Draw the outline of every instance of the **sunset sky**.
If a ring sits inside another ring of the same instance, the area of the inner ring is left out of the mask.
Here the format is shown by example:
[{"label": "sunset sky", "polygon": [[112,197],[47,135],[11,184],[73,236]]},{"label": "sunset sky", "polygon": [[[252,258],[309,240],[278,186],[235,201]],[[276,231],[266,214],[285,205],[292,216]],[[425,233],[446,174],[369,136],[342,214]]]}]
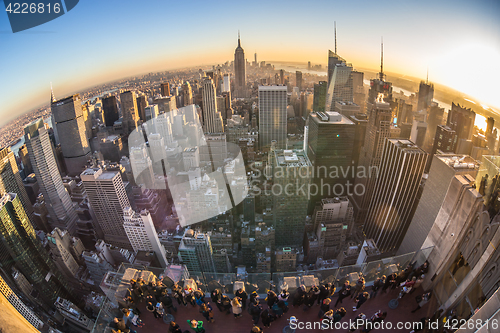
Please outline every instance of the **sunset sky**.
[{"label": "sunset sky", "polygon": [[51,81],[57,98],[87,87],[132,75],[197,65],[222,63],[232,59],[237,41],[237,30],[241,31],[242,46],[248,59],[253,61],[253,54],[257,51],[259,61],[299,61],[326,64],[328,49],[333,49],[333,21],[337,22],[338,53],[354,66],[378,70],[380,58],[380,37],[384,38],[384,67],[386,71],[424,78],[428,67],[430,80],[453,88],[472,96],[483,103],[500,109],[500,0],[404,1],[381,0],[377,1],[236,1],[175,1],[145,0],[137,1],[115,0],[82,0],[72,11],[50,22],[23,32],[12,34],[6,12],[0,13],[0,125],[43,103],[48,102]]}]

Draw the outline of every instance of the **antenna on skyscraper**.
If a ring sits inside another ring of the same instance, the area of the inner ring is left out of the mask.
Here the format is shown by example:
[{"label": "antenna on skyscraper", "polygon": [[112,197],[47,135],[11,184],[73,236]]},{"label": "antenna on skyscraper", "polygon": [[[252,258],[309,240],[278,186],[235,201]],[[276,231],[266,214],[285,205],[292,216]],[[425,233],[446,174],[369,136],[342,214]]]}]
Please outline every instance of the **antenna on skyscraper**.
[{"label": "antenna on skyscraper", "polygon": [[383,81],[384,74],[383,73],[383,37],[381,37],[381,69],[379,74],[380,80],[381,81]]},{"label": "antenna on skyscraper", "polygon": [[54,95],[52,86],[52,82],[50,83],[51,89],[51,102],[55,102],[56,100]]},{"label": "antenna on skyscraper", "polygon": [[336,21],[334,21],[334,31],[335,47],[335,54],[337,54],[337,45],[336,30]]},{"label": "antenna on skyscraper", "polygon": [[240,32],[238,29],[238,45],[240,48]]},{"label": "antenna on skyscraper", "polygon": [[427,71],[426,84],[428,84],[428,71],[429,73],[428,68],[427,66]]}]

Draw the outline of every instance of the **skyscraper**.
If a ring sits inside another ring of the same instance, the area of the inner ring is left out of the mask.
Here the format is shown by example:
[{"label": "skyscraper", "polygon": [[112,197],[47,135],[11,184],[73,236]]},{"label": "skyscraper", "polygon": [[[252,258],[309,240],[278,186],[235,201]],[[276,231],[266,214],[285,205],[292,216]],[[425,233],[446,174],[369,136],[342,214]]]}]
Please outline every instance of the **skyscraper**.
[{"label": "skyscraper", "polygon": [[12,267],[12,263],[28,280],[39,294],[37,298],[40,305],[46,309],[50,309],[58,296],[74,299],[71,293],[72,291],[37,237],[17,195],[12,193],[2,195],[0,202],[0,253],[6,248],[10,258],[10,262],[1,262],[2,266],[7,267]]},{"label": "skyscraper", "polygon": [[[355,124],[345,116],[335,112],[317,112],[309,114],[308,125],[308,138],[307,155],[315,171],[312,183],[316,185],[318,189],[316,196],[311,195],[309,206],[309,212],[312,212],[317,201],[321,198],[337,196],[346,196],[349,189],[346,186],[348,182],[352,185],[354,180],[350,169],[355,167],[352,163],[353,157],[352,155],[355,137]],[[330,173],[333,169],[345,171],[346,177],[342,176],[342,172],[336,177]]]},{"label": "skyscraper", "polygon": [[238,98],[242,98],[246,97],[246,61],[244,51],[241,46],[239,32],[238,34],[238,45],[236,49],[235,48],[234,61],[235,85],[234,97]]},{"label": "skyscraper", "polygon": [[144,210],[139,213],[135,212],[131,207],[127,207],[124,211],[124,228],[130,242],[135,252],[141,251],[154,252],[162,268],[166,268],[168,264],[164,247],[160,242],[150,214],[147,210]]},{"label": "skyscraper", "polygon": [[20,176],[17,164],[15,158],[14,154],[9,147],[0,150],[0,195],[7,193],[14,193],[18,194],[24,209],[29,218],[31,219],[33,212],[33,208],[26,191]]},{"label": "skyscraper", "polygon": [[82,111],[81,100],[79,94],[77,94],[58,100],[52,101],[51,105],[52,117],[55,123],[67,171],[70,176],[75,176],[81,173],[91,155],[89,143],[86,134],[86,129]]},{"label": "skyscraper", "polygon": [[296,71],[296,87],[298,87],[300,92],[302,89],[302,72],[300,71]]},{"label": "skyscraper", "polygon": [[80,177],[83,182],[89,201],[91,207],[104,234],[105,241],[115,246],[127,249],[132,249],[130,242],[125,232],[123,224],[123,212],[130,204],[120,173],[116,171],[104,171],[100,168],[86,169]]},{"label": "skyscraper", "polygon": [[272,161],[273,167],[273,187],[281,190],[275,196],[273,193],[273,217],[276,234],[276,238],[275,242],[276,246],[301,246],[304,236],[308,204],[308,190],[311,179],[311,163],[303,150],[284,150],[278,149],[273,151]]},{"label": "skyscraper", "polygon": [[368,98],[368,103],[374,104],[382,95],[382,101],[387,102],[392,101],[392,83],[385,81],[385,75],[383,72],[383,43],[381,43],[381,66],[379,74],[378,72],[379,77],[374,79],[370,79],[370,86]]},{"label": "skyscraper", "polygon": [[461,140],[468,140],[472,139],[474,129],[474,125],[476,113],[469,108],[463,107],[458,104],[452,103],[452,107],[449,111],[446,125],[457,133],[457,143]]},{"label": "skyscraper", "polygon": [[364,195],[355,195],[352,202],[355,207],[355,222],[362,225],[366,217],[366,213],[370,203],[376,180],[377,173],[380,163],[385,139],[390,137],[390,128],[392,113],[389,103],[379,102],[375,102],[375,104],[369,104],[370,110],[369,118],[365,137],[365,141],[359,159],[359,164],[364,170],[366,174],[365,177],[356,177],[356,186],[361,183],[365,190]]},{"label": "skyscraper", "polygon": [[475,178],[479,167],[479,163],[467,155],[442,154],[433,156],[433,162],[420,199],[408,231],[398,251],[401,255],[419,250],[424,242],[432,227],[446,196],[450,185],[453,179],[457,175],[469,175]]},{"label": "skyscraper", "polygon": [[319,83],[318,84],[314,84],[313,107],[313,111],[325,111],[326,99],[328,84],[326,81],[319,81]]},{"label": "skyscraper", "polygon": [[414,214],[416,207],[417,192],[420,185],[428,154],[408,140],[386,139],[381,160],[379,175],[377,179],[366,220],[364,225],[364,229],[367,239],[373,239],[381,253],[395,253],[398,249],[405,236]]},{"label": "skyscraper", "polygon": [[270,147],[271,141],[276,140],[278,148],[286,149],[287,131],[287,86],[259,86],[259,142],[262,150],[262,148]]},{"label": "skyscraper", "polygon": [[164,96],[170,96],[170,84],[167,82],[163,83],[162,82],[160,87],[161,89],[161,95]]},{"label": "skyscraper", "polygon": [[335,103],[340,101],[349,102],[353,102],[353,89],[352,68],[353,67],[349,64],[344,63],[346,62],[336,63],[333,73],[331,80],[330,80],[326,97],[325,111],[335,111]]},{"label": "skyscraper", "polygon": [[187,80],[183,85],[182,88],[183,100],[184,106],[186,106],[192,104],[192,89],[190,84]]},{"label": "skyscraper", "polygon": [[109,97],[104,97],[102,100],[102,105],[106,127],[113,127],[115,121],[119,120],[119,115],[116,96],[107,96]]},{"label": "skyscraper", "polygon": [[213,251],[210,238],[208,234],[195,231],[191,229],[187,229],[184,234],[178,248],[179,253],[178,254],[181,260],[191,272],[216,272],[215,265],[213,259]]},{"label": "skyscraper", "polygon": [[76,229],[77,216],[68,193],[65,189],[59,172],[47,130],[44,126],[43,120],[39,119],[25,127],[25,140],[30,158],[38,184],[43,195],[46,206],[50,216],[51,227],[58,227],[63,230],[67,230],[74,236]]},{"label": "skyscraper", "polygon": [[131,91],[125,91],[120,94],[121,106],[123,121],[123,131],[127,134],[133,131],[137,127],[137,123],[139,119],[138,109],[135,94],[135,92]]},{"label": "skyscraper", "polygon": [[146,106],[148,106],[147,100],[145,95],[141,94],[136,97],[136,102],[138,113],[139,116],[143,123],[144,122],[146,121],[145,110]]},{"label": "skyscraper", "polygon": [[203,101],[203,128],[205,133],[221,133],[224,131],[223,128],[222,118],[220,114],[217,110],[216,97],[215,88],[212,79],[206,76],[203,81],[202,95]]},{"label": "skyscraper", "polygon": [[223,79],[222,92],[230,92],[230,74],[226,73],[225,75],[224,73]]},{"label": "skyscraper", "polygon": [[428,107],[430,107],[433,99],[434,93],[434,85],[427,82],[421,81],[419,85],[417,111],[427,111]]}]

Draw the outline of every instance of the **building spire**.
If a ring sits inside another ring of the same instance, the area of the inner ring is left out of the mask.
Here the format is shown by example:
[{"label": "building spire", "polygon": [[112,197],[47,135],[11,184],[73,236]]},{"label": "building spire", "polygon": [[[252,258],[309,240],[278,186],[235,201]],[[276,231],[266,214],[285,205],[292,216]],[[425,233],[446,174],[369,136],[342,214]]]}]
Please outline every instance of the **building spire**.
[{"label": "building spire", "polygon": [[53,91],[52,85],[52,81],[50,84],[51,88],[51,101],[52,103],[56,101]]},{"label": "building spire", "polygon": [[336,28],[336,21],[334,21],[334,32],[335,48],[335,54],[337,54],[337,43]]},{"label": "building spire", "polygon": [[380,77],[380,81],[383,81],[384,76],[383,71],[383,37],[381,37],[381,63],[379,77]]},{"label": "building spire", "polygon": [[427,66],[427,71],[426,84],[428,84],[428,77],[429,71]]},{"label": "building spire", "polygon": [[240,32],[238,29],[238,47],[242,47],[240,45]]}]

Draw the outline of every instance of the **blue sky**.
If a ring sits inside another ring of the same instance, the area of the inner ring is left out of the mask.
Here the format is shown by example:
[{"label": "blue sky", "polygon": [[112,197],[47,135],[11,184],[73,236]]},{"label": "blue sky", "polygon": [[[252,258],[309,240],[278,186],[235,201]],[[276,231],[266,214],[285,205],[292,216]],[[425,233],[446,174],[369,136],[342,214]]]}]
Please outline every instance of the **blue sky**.
[{"label": "blue sky", "polygon": [[232,59],[237,37],[237,30],[241,31],[242,44],[247,58],[253,60],[253,53],[257,52],[259,60],[311,61],[315,63],[326,63],[327,50],[333,47],[333,20],[337,21],[338,52],[356,67],[379,68],[380,36],[384,37],[384,66],[386,70],[424,78],[428,67],[431,81],[450,86],[474,97],[487,104],[500,108],[499,86],[500,64],[500,2],[495,0],[483,1],[391,1],[266,1],[168,1],[82,0],[72,11],[50,22],[23,32],[12,34],[6,12],[0,13],[0,78],[1,124],[47,101],[52,81],[57,98],[80,89],[130,75],[202,64],[221,63]]}]

